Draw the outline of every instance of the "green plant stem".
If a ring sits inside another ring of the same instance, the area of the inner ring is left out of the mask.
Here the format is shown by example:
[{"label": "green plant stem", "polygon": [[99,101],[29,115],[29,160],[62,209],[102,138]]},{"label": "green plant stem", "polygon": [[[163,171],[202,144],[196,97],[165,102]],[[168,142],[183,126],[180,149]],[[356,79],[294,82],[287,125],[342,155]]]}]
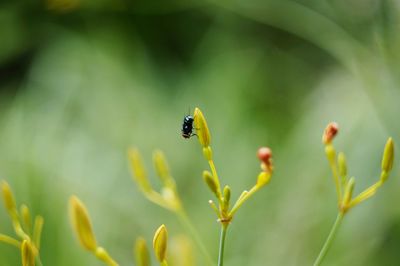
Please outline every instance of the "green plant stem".
[{"label": "green plant stem", "polygon": [[215,265],[215,264],[214,260],[213,260],[198,233],[198,232],[193,225],[184,210],[181,210],[177,212],[181,222],[186,228],[193,237],[195,242],[200,249],[200,250],[203,254],[208,262],[209,265]]},{"label": "green plant stem", "polygon": [[220,239],[219,248],[218,262],[218,266],[223,266],[223,264],[224,248],[225,244],[226,234],[228,226],[227,224],[222,224],[221,227]]},{"label": "green plant stem", "polygon": [[340,212],[339,212],[336,219],[335,223],[334,223],[332,228],[317,258],[313,265],[316,266],[322,265],[321,264],[327,253],[328,252],[331,245],[341,224],[342,220],[344,216],[344,213]]}]

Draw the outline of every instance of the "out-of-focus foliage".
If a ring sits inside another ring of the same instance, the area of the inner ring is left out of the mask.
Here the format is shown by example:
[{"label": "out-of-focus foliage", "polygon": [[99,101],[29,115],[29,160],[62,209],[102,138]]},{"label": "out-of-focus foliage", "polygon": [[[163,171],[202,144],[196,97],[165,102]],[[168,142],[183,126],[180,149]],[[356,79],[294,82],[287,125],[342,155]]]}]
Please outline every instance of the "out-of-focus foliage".
[{"label": "out-of-focus foliage", "polygon": [[[33,213],[41,213],[45,219],[41,248],[43,265],[99,265],[98,261],[79,247],[68,222],[67,200],[71,194],[79,195],[89,209],[99,240],[123,266],[132,263],[132,247],[138,235],[149,239],[160,224],[166,224],[171,236],[185,233],[173,215],[146,200],[131,180],[126,155],[127,147],[138,146],[149,163],[152,149],[161,148],[168,159],[184,205],[213,255],[217,255],[218,225],[206,202],[211,196],[200,175],[207,168],[196,140],[185,140],[180,136],[181,118],[197,105],[206,113],[213,140],[214,155],[222,185],[229,183],[234,198],[253,183],[260,166],[255,154],[259,146],[269,145],[274,152],[274,177],[269,186],[251,199],[233,221],[227,238],[225,265],[310,265],[317,255],[336,214],[335,192],[321,142],[321,134],[328,121],[336,121],[342,126],[336,149],[345,151],[350,166],[349,175],[357,176],[356,194],[379,176],[382,148],[388,136],[399,142],[400,60],[400,4],[394,0],[308,0],[169,1],[89,0],[23,0],[0,2],[0,178],[8,180],[20,202],[25,202]],[[392,176],[373,199],[354,209],[346,218],[324,265],[397,265],[399,260],[400,226],[400,192],[399,169],[395,161]],[[20,265],[19,250],[0,244],[0,266]],[[0,211],[0,232],[9,234],[12,230],[3,207]],[[194,250],[199,266],[205,260]]]}]

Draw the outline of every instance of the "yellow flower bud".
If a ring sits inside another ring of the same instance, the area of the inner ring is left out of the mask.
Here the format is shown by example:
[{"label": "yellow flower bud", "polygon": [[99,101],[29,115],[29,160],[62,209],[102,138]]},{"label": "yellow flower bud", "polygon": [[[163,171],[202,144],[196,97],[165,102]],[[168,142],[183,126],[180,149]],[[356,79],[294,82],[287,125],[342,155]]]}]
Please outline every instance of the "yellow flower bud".
[{"label": "yellow flower bud", "polygon": [[346,177],[347,175],[347,166],[346,159],[344,153],[340,152],[339,151],[338,157],[338,161],[339,173],[341,177]]},{"label": "yellow flower bud", "polygon": [[6,209],[9,213],[12,216],[16,214],[16,205],[15,200],[13,194],[9,185],[6,181],[3,180],[1,183],[1,187],[3,196],[4,204]]},{"label": "yellow flower bud", "polygon": [[77,235],[80,242],[84,248],[90,251],[95,252],[97,245],[94,233],[93,234],[90,218],[85,206],[76,196],[71,196],[69,202],[69,207],[71,223]]},{"label": "yellow flower bud", "polygon": [[271,173],[269,172],[263,172],[265,171],[261,172],[258,176],[256,184],[257,187],[261,187],[269,183],[271,178]]},{"label": "yellow flower bud", "polygon": [[226,185],[224,188],[223,193],[224,197],[224,201],[228,202],[229,203],[231,196],[231,191],[230,187]]},{"label": "yellow flower bud", "polygon": [[24,204],[22,206],[21,204],[20,211],[22,220],[24,227],[24,229],[28,232],[26,233],[30,233],[31,227],[32,226],[30,212],[28,207]]},{"label": "yellow flower bud", "polygon": [[150,256],[147,247],[145,239],[141,237],[140,237],[136,239],[135,247],[134,248],[134,252],[137,266],[150,266]]},{"label": "yellow flower bud", "polygon": [[22,262],[22,266],[34,266],[35,264],[35,252],[34,252],[32,244],[28,241],[24,239],[21,245],[21,252]]},{"label": "yellow flower bud", "polygon": [[161,150],[155,150],[153,154],[153,160],[154,166],[156,170],[158,175],[162,180],[165,183],[167,183],[170,176],[169,172],[169,168],[164,155]]},{"label": "yellow flower bud", "polygon": [[167,238],[168,238],[167,234],[167,230],[164,224],[160,226],[155,233],[153,240],[153,248],[157,259],[160,263],[164,262],[165,258],[166,258],[167,242]]},{"label": "yellow flower bud", "polygon": [[207,171],[203,171],[203,178],[205,182],[210,189],[215,195],[218,199],[219,197],[218,188],[214,178],[213,177],[211,173]]},{"label": "yellow flower bud", "polygon": [[222,210],[223,212],[227,212],[229,208],[230,201],[231,195],[231,190],[229,186],[225,186],[223,192],[223,199]]},{"label": "yellow flower bud", "polygon": [[342,206],[342,210],[343,212],[347,212],[350,206],[350,202],[351,202],[354,189],[355,185],[355,180],[353,176],[347,183],[344,193],[343,198]]},{"label": "yellow flower bud", "polygon": [[383,172],[389,173],[391,170],[393,165],[394,155],[394,144],[392,138],[389,138],[386,143],[384,150],[381,167]]},{"label": "yellow flower bud", "polygon": [[132,171],[134,180],[144,192],[150,192],[152,189],[150,184],[147,178],[147,176],[139,151],[136,149],[130,149],[128,152],[128,156],[129,158]]},{"label": "yellow flower bud", "polygon": [[204,147],[208,147],[210,144],[211,137],[210,134],[209,129],[207,125],[206,121],[203,114],[199,108],[195,108],[194,113],[194,122],[196,130],[200,144]]}]

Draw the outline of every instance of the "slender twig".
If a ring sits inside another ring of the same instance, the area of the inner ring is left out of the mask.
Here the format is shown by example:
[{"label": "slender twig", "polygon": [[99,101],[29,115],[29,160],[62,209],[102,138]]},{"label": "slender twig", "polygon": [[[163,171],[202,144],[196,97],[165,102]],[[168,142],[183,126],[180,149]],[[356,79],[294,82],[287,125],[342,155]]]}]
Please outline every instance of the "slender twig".
[{"label": "slender twig", "polygon": [[339,227],[340,227],[342,220],[344,216],[344,213],[340,212],[339,212],[336,219],[335,223],[334,223],[330,232],[316,260],[313,265],[316,266],[322,265],[321,264],[327,253],[335,237]]}]

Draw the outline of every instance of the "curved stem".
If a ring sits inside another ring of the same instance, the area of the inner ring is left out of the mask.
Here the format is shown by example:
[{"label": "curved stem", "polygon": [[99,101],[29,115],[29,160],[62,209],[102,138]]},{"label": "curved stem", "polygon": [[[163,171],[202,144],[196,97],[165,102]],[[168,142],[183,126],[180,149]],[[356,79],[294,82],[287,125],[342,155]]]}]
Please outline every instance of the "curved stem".
[{"label": "curved stem", "polygon": [[219,248],[218,262],[218,266],[223,266],[223,262],[224,250],[226,235],[228,225],[226,225],[222,224],[221,227],[220,239]]},{"label": "curved stem", "polygon": [[256,185],[255,186],[245,193],[242,193],[242,194],[236,202],[229,213],[229,217],[230,215],[232,217],[236,212],[243,204],[249,198],[260,188]]},{"label": "curved stem", "polygon": [[195,242],[200,249],[200,250],[203,254],[207,260],[209,265],[214,265],[215,263],[211,257],[200,236],[198,232],[193,225],[187,215],[185,211],[183,209],[178,212],[177,213],[179,217],[181,222],[186,228],[193,237]]},{"label": "curved stem", "polygon": [[337,216],[336,220],[322,248],[316,260],[313,265],[316,266],[322,265],[321,264],[327,253],[335,237],[342,220],[344,216],[344,213],[340,212],[339,212]]},{"label": "curved stem", "polygon": [[13,238],[6,235],[0,234],[0,242],[3,242],[14,246],[18,248],[18,250],[21,246],[21,242]]}]

